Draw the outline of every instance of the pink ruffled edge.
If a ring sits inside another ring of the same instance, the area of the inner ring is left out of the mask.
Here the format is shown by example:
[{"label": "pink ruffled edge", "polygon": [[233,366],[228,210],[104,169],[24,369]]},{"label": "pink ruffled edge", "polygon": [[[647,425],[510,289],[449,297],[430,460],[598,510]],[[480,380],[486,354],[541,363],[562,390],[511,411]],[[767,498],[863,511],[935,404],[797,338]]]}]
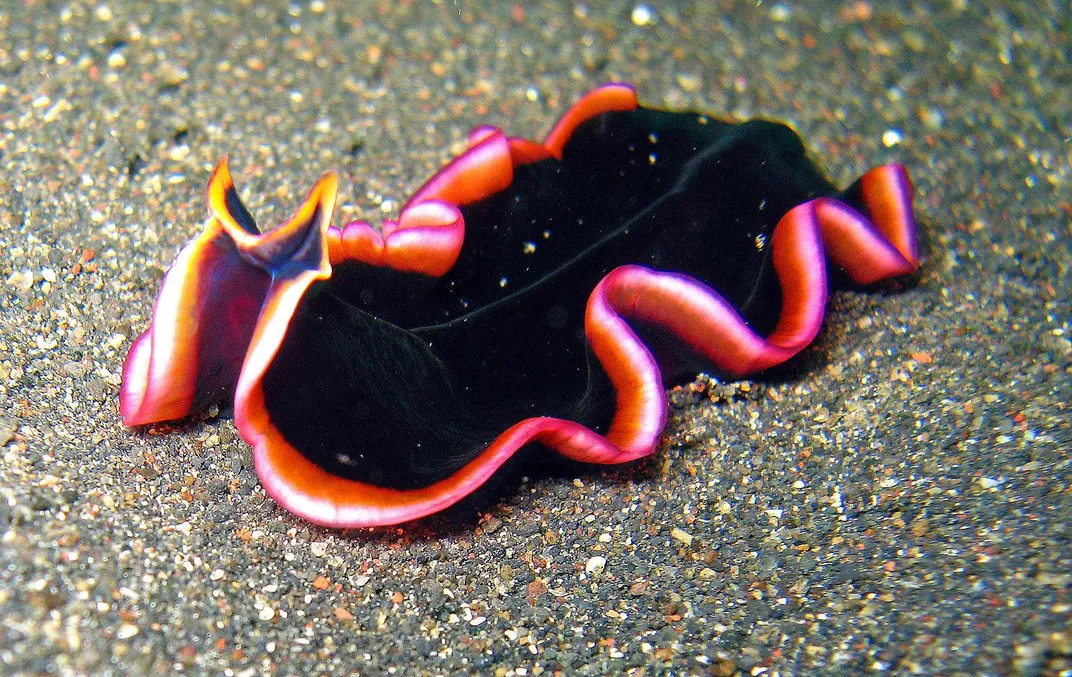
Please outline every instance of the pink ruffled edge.
[{"label": "pink ruffled edge", "polygon": [[[261,236],[244,231],[228,211],[224,194],[234,188],[224,161],[214,174],[209,189],[210,218],[202,235],[184,249],[164,280],[150,329],[134,342],[124,367],[120,406],[125,424],[133,425],[189,415],[199,384],[196,366],[202,323],[223,301],[203,288],[210,268],[223,265],[239,283],[250,279],[249,270],[271,271],[271,284],[250,293],[263,304],[242,310],[232,325],[246,327],[250,337],[237,381],[235,400],[236,423],[243,438],[253,446],[257,471],[267,491],[286,509],[315,523],[339,528],[394,524],[422,517],[455,503],[484,482],[523,445],[537,441],[576,461],[620,464],[653,452],[666,420],[666,398],[656,360],[628,324],[629,319],[654,322],[668,329],[723,371],[740,377],[784,362],[809,344],[820,329],[827,296],[826,261],[828,257],[860,285],[912,272],[918,265],[910,183],[903,166],[890,164],[871,170],[860,181],[867,216],[833,198],[820,198],[795,207],[778,224],[772,236],[774,263],[783,290],[783,313],[770,337],[757,336],[718,292],[688,276],[628,264],[609,273],[590,294],[585,319],[586,336],[618,392],[617,412],[605,437],[573,421],[542,417],[522,420],[499,435],[482,454],[452,476],[423,489],[404,491],[378,487],[329,475],[284,441],[263,406],[262,377],[277,353],[293,312],[309,285],[330,275],[331,263],[350,260],[438,277],[455,263],[464,241],[464,224],[457,206],[481,199],[509,186],[515,166],[561,155],[562,148],[578,124],[600,113],[636,108],[635,92],[628,85],[607,85],[585,96],[566,114],[543,143],[508,137],[499,129],[479,126],[470,136],[470,148],[430,179],[405,206],[397,222],[386,222],[381,233],[362,221],[329,228],[338,183],[333,174],[322,178],[292,220]],[[273,269],[272,257],[287,251],[291,241],[311,242],[321,248],[319,259],[299,268]]]}]

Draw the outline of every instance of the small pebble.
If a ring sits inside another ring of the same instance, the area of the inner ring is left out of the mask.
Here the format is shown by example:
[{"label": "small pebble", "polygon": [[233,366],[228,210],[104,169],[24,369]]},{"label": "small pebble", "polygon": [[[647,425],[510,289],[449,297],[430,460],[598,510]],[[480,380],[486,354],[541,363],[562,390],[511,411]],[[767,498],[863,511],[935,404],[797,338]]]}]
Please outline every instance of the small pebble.
[{"label": "small pebble", "polygon": [[689,533],[678,527],[674,527],[671,531],[671,537],[686,546],[691,546],[693,541],[693,536]]},{"label": "small pebble", "polygon": [[585,565],[585,572],[590,575],[600,575],[605,569],[607,562],[606,558],[601,556],[593,556],[588,559]]},{"label": "small pebble", "polygon": [[641,27],[649,25],[655,22],[655,14],[651,7],[645,4],[640,4],[635,6],[631,13],[631,20],[634,25]]}]

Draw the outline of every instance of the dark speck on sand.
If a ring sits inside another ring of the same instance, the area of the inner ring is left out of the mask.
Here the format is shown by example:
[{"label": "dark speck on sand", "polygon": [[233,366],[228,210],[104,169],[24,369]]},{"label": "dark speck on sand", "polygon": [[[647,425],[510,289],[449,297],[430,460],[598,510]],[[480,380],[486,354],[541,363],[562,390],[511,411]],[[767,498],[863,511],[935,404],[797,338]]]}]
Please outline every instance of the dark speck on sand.
[{"label": "dark speck on sand", "polygon": [[[671,3],[410,1],[75,2],[7,2],[0,14],[0,674],[21,675],[643,675],[1069,675],[1072,671],[1072,307],[1072,126],[1069,3],[695,0]],[[350,532],[317,529],[280,510],[259,487],[247,448],[225,415],[134,432],[120,426],[116,400],[124,351],[147,323],[162,272],[204,218],[203,189],[214,161],[228,153],[243,195],[267,224],[280,221],[324,170],[342,172],[341,219],[388,217],[433,170],[463,148],[469,127],[486,122],[537,137],[583,92],[610,80],[631,81],[647,104],[791,121],[835,180],[843,184],[876,163],[903,161],[915,179],[925,265],[913,282],[866,293],[835,293],[825,332],[788,374],[736,384],[697,383],[676,392],[664,443],[653,459],[629,468],[533,470],[495,495],[403,528]]]}]

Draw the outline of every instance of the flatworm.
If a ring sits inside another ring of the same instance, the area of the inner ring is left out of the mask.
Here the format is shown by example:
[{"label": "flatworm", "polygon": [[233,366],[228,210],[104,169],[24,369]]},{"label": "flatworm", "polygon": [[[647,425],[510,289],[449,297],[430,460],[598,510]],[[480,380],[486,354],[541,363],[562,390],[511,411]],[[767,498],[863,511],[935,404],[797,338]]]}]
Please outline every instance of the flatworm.
[{"label": "flatworm", "polygon": [[440,511],[475,490],[521,449],[545,447],[576,461],[610,465],[651,455],[666,421],[665,383],[691,377],[701,368],[736,378],[778,365],[808,346],[820,329],[828,292],[828,265],[859,286],[910,273],[918,266],[910,182],[902,165],[879,166],[840,192],[812,165],[798,136],[787,125],[761,120],[733,124],[707,115],[640,108],[631,86],[604,85],[581,99],[540,144],[482,126],[471,132],[469,149],[433,176],[379,232],[364,221],[330,226],[338,184],[334,173],[321,178],[293,218],[262,234],[239,198],[224,160],[208,183],[209,218],[203,233],[183,250],[163,281],[150,328],[134,342],[124,366],[121,413],[127,426],[178,418],[233,394],[237,429],[254,450],[255,466],[265,489],[285,508],[313,522],[338,528],[395,524]]}]

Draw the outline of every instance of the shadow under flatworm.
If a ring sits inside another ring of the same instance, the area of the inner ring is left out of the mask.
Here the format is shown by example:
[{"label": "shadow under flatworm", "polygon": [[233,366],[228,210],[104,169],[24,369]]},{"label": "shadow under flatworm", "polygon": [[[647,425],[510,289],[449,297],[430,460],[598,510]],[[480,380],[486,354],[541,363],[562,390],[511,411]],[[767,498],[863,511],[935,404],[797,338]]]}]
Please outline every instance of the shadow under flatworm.
[{"label": "shadow under flatworm", "polygon": [[[614,414],[615,393],[599,362],[591,355],[583,331],[588,293],[613,269],[628,262],[687,274],[718,290],[760,335],[771,332],[781,311],[781,293],[771,260],[770,238],[776,224],[790,209],[813,198],[839,194],[806,157],[801,141],[786,125],[763,121],[732,124],[689,113],[640,110],[605,113],[581,123],[564,147],[561,161],[550,159],[516,167],[510,187],[481,201],[459,206],[465,219],[465,244],[456,265],[440,279],[348,262],[336,266],[333,276],[305,294],[276,358],[264,375],[265,405],[280,433],[307,458],[335,475],[392,488],[422,488],[446,477],[472,459],[509,426],[531,416],[561,416],[603,432]],[[664,378],[674,381],[694,375],[694,361],[664,359]]]}]

